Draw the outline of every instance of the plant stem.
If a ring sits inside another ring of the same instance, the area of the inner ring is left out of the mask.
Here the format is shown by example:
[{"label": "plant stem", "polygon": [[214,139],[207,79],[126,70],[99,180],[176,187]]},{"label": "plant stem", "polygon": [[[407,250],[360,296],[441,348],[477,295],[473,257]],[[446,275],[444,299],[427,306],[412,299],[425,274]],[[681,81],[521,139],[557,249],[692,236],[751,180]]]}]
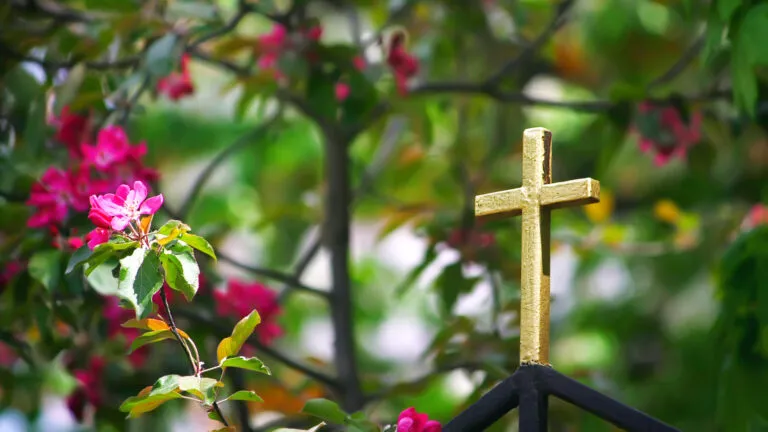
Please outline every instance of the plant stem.
[{"label": "plant stem", "polygon": [[[161,297],[168,319],[170,329],[178,342],[183,348],[194,374],[197,374],[199,369],[198,365],[195,361],[194,357],[191,351],[180,335],[177,328],[172,314],[170,308],[164,286],[160,291]],[[230,427],[226,419],[220,409],[217,402],[214,401],[212,406],[225,426]]]},{"label": "plant stem", "polygon": [[340,384],[343,408],[350,412],[356,411],[363,407],[364,401],[358,374],[357,367],[353,320],[353,307],[349,268],[349,234],[351,222],[351,212],[350,205],[352,197],[349,168],[348,141],[326,133],[326,154],[327,196],[325,208],[325,218],[324,241],[331,254],[331,269],[333,289],[331,293],[331,315],[335,336],[334,352],[335,364]]}]

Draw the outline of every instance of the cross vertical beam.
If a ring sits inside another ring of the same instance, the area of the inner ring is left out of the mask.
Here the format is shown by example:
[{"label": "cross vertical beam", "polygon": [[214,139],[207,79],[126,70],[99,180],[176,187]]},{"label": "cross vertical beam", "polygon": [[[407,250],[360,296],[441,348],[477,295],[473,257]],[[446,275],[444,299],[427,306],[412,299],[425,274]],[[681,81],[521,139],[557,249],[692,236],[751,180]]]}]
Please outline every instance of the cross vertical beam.
[{"label": "cross vertical beam", "polygon": [[535,128],[525,130],[523,140],[522,171],[523,182],[522,231],[522,252],[521,275],[523,291],[521,302],[520,329],[520,363],[531,363],[548,364],[549,358],[550,276],[549,262],[550,250],[549,232],[551,211],[541,206],[541,194],[544,184],[551,184],[551,133],[543,128]]},{"label": "cross vertical beam", "polygon": [[599,202],[600,183],[590,178],[574,180],[552,184],[551,167],[552,133],[542,127],[524,130],[522,161],[522,187],[514,189],[477,196],[475,200],[475,215],[482,218],[495,218],[522,215],[521,309],[520,316],[520,363],[549,365],[550,277],[550,231],[551,211],[554,209]]}]

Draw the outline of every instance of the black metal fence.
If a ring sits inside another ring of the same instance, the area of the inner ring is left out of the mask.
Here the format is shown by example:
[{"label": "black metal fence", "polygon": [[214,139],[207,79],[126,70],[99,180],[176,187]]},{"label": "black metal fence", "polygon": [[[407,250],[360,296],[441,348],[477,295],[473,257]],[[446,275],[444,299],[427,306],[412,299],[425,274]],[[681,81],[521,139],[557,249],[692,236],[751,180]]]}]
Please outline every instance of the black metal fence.
[{"label": "black metal fence", "polygon": [[478,401],[444,426],[443,432],[479,432],[486,429],[510,411],[519,407],[519,432],[547,432],[548,397],[553,396],[570,403],[595,415],[614,425],[630,432],[674,432],[679,430],[602,394],[546,366],[532,364],[519,367],[515,373],[488,392]]}]

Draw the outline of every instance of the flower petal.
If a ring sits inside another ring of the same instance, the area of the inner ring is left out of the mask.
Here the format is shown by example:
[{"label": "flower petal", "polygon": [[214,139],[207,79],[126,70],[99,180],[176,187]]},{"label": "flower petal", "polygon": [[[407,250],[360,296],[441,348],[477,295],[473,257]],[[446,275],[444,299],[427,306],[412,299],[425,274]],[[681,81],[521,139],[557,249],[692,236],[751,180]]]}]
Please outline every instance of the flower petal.
[{"label": "flower petal", "polygon": [[128,217],[126,216],[117,216],[112,218],[111,225],[112,229],[116,230],[117,231],[121,231],[125,229],[128,225],[130,221]]},{"label": "flower petal", "polygon": [[140,208],[140,214],[154,214],[162,205],[164,201],[164,198],[162,194],[158,195],[150,198],[143,202]]},{"label": "flower petal", "polygon": [[134,181],[134,191],[136,192],[135,197],[137,204],[142,203],[147,197],[148,193],[146,185],[140,181]]}]

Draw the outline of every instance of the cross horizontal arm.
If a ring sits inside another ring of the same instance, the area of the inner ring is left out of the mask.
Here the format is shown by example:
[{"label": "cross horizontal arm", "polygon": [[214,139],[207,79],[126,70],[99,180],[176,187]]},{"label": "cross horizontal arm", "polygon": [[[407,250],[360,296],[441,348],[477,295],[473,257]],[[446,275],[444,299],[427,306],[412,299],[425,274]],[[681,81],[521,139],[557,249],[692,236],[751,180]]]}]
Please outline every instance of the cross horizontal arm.
[{"label": "cross horizontal arm", "polygon": [[545,185],[542,189],[541,196],[541,205],[553,209],[589,204],[599,202],[600,190],[600,182],[590,178],[586,178]]},{"label": "cross horizontal arm", "polygon": [[[599,202],[600,188],[600,182],[590,178],[586,178],[544,185],[541,189],[540,205],[552,209],[589,204]],[[486,219],[516,216],[520,215],[525,204],[525,195],[522,188],[508,190],[476,196],[475,204],[475,213],[477,217],[481,217]]]}]

